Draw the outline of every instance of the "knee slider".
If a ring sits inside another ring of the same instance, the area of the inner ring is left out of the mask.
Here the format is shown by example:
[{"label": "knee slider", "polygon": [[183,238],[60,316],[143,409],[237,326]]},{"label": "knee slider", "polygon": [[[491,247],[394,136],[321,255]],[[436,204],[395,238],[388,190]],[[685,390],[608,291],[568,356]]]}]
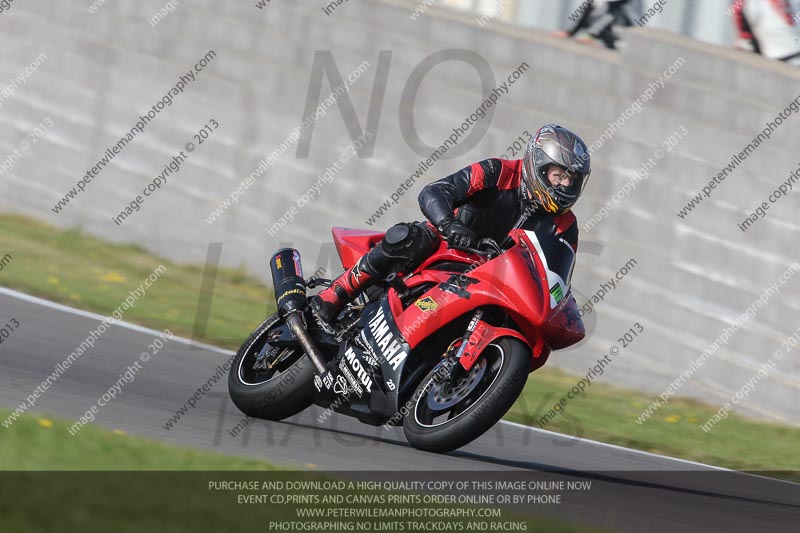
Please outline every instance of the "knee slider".
[{"label": "knee slider", "polygon": [[366,258],[371,266],[382,273],[392,270],[405,270],[416,266],[430,255],[438,243],[438,236],[423,223],[400,223],[388,229],[386,235],[380,245],[372,249]]},{"label": "knee slider", "polygon": [[410,226],[411,230],[410,245],[407,254],[410,264],[415,266],[427,258],[435,249],[438,242],[438,235],[431,231],[429,227],[423,223],[416,223]]},{"label": "knee slider", "polygon": [[401,250],[407,247],[411,242],[413,237],[410,225],[405,223],[399,223],[388,229],[384,237],[383,242],[384,249],[388,252],[392,252]]}]

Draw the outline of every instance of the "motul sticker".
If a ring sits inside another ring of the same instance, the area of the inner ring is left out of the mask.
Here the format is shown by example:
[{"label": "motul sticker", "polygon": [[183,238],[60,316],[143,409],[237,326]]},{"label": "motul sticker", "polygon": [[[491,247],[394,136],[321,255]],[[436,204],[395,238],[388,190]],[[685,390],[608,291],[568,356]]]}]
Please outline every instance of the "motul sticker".
[{"label": "motul sticker", "polygon": [[363,394],[362,387],[369,393],[372,393],[372,388],[373,382],[367,370],[363,365],[361,361],[357,356],[352,346],[350,346],[345,350],[344,358],[340,364],[340,368],[347,380],[359,396]]}]

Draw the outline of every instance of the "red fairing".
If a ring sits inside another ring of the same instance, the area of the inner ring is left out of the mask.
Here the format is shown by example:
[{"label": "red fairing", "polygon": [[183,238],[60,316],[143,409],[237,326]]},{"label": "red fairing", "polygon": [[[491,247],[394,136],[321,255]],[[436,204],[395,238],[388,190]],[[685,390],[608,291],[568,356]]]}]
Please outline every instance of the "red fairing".
[{"label": "red fairing", "polygon": [[564,306],[562,312],[556,313],[543,329],[544,335],[547,339],[549,344],[552,349],[562,349],[580,342],[585,336],[585,327],[579,313],[579,309],[575,301],[570,297]]},{"label": "red fairing", "polygon": [[[549,354],[550,348],[568,346],[581,340],[584,335],[582,322],[578,319],[567,328],[566,312],[574,308],[574,317],[579,316],[569,294],[554,309],[550,308],[550,291],[541,287],[549,287],[543,264],[537,259],[535,263],[530,259],[532,247],[525,243],[524,233],[518,230],[513,233],[518,245],[491,261],[481,263],[463,253],[447,249],[445,244],[411,276],[404,280],[410,288],[426,282],[435,282],[435,286],[423,295],[417,302],[424,300],[424,305],[413,304],[395,316],[397,326],[412,349],[447,323],[479,307],[492,305],[504,308],[522,331],[522,335],[514,335],[525,339],[534,352],[534,357],[543,363]],[[471,265],[467,273],[461,274],[427,269],[431,264],[442,260],[463,262]],[[504,330],[502,336],[513,330]],[[489,342],[496,337],[490,335]]]},{"label": "red fairing", "polygon": [[[556,226],[557,234],[561,234],[567,231],[577,220],[575,215],[572,211],[568,211],[568,212],[554,217],[553,219]],[[577,242],[570,245],[576,253],[579,246]]]},{"label": "red fairing", "polygon": [[[434,285],[404,310],[396,290],[390,289],[388,295],[390,310],[401,335],[412,349],[447,324],[484,306],[495,306],[505,309],[520,330],[493,326],[480,320],[470,336],[460,362],[469,371],[486,346],[501,337],[514,337],[526,343],[531,349],[531,371],[543,365],[553,349],[560,349],[575,344],[584,338],[585,330],[576,305],[569,291],[557,302],[552,299],[547,271],[533,243],[523,230],[513,230],[510,234],[516,245],[490,261],[460,251],[449,249],[444,241],[440,242],[439,249],[412,273],[403,279],[410,290],[426,283]],[[382,232],[337,228],[333,228],[333,237],[344,267],[349,268],[384,237]],[[444,262],[466,264],[466,271],[462,273],[435,269],[435,263]]]},{"label": "red fairing", "polygon": [[[514,337],[526,343],[529,347],[534,348],[527,339],[518,332],[507,328],[500,328],[491,326],[483,321],[479,321],[470,337],[467,341],[467,345],[458,362],[463,366],[465,370],[469,371],[473,366],[482,352],[491,342],[500,337]],[[534,351],[533,354],[534,360],[542,357],[543,353]],[[536,367],[541,366],[544,361]]]},{"label": "red fairing", "polygon": [[339,256],[345,269],[352,267],[357,261],[373,247],[382,240],[385,232],[379,232],[367,230],[354,229],[339,227],[334,227],[332,230],[333,239]]}]

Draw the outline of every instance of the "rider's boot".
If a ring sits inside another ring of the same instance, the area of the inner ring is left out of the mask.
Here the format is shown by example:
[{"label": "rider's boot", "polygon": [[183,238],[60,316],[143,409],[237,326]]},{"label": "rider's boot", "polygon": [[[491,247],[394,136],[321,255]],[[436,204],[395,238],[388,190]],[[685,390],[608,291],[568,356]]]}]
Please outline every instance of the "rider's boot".
[{"label": "rider's boot", "polygon": [[378,278],[377,272],[371,267],[367,258],[369,254],[365,254],[354,266],[347,270],[332,282],[331,286],[325,289],[310,299],[310,305],[319,318],[327,322],[332,321],[346,304],[351,301],[362,291],[374,283]]}]

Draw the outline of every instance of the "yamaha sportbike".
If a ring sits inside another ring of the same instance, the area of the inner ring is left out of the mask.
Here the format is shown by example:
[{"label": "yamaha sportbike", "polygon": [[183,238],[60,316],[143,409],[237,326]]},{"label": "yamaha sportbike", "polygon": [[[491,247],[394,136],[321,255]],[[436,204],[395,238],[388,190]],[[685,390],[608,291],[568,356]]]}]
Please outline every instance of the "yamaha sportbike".
[{"label": "yamaha sportbike", "polygon": [[[500,420],[521,394],[529,373],[543,366],[552,350],[565,348],[582,340],[586,332],[569,288],[576,255],[568,242],[551,234],[538,236],[534,232],[513,228],[502,244],[485,238],[474,248],[455,248],[442,241],[437,251],[412,272],[391,275],[363,292],[329,323],[318,320],[307,304],[307,290],[332,283],[324,278],[303,279],[300,255],[295,249],[279,249],[270,262],[278,310],[250,335],[238,352],[229,376],[229,391],[234,404],[247,416],[282,421],[314,404],[372,425],[403,426],[405,437],[417,449],[444,453],[473,441]],[[384,237],[380,232],[333,228],[333,239],[344,268],[349,268]]]}]

